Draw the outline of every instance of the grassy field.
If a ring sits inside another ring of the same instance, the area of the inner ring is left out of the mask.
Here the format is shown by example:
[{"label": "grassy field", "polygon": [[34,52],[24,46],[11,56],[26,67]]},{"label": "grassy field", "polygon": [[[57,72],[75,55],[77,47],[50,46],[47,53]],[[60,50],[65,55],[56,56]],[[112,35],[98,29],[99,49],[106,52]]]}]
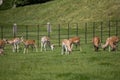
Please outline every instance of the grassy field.
[{"label": "grassy field", "polygon": [[[10,45],[6,45],[5,51],[5,55],[0,55],[0,80],[119,80],[120,78],[120,47],[119,45],[118,51],[112,52],[108,52],[108,50],[104,51],[100,48],[99,52],[95,52],[91,43],[91,40],[93,36],[93,23],[91,22],[96,22],[95,25],[95,35],[101,36],[101,35],[100,31],[101,27],[99,20],[103,22],[103,43],[108,36],[109,28],[109,22],[105,22],[111,20],[119,20],[120,18],[120,9],[119,11],[120,5],[120,1],[118,0],[53,0],[47,3],[27,6],[23,7],[16,8],[12,8],[8,10],[1,10],[0,13],[0,37],[1,37],[9,39],[13,38],[12,28],[14,23],[17,23],[18,27],[18,31],[17,36],[18,37],[24,36],[26,38],[28,35],[28,39],[33,39],[38,40],[41,36],[46,35],[47,35],[46,28],[46,23],[49,22],[52,24],[52,30],[51,34],[52,42],[56,44],[57,43],[58,45],[58,26],[59,22],[61,26],[61,32],[60,30],[61,35],[61,39],[66,38],[68,38],[68,23],[71,23],[70,28],[70,33],[69,37],[75,36],[76,34],[76,24],[71,24],[74,23],[78,23],[79,27],[78,31],[78,36],[82,37],[81,38],[81,44],[83,51],[81,52],[77,49],[74,48],[72,54],[68,55],[61,55],[61,47],[56,46],[55,50],[53,51],[40,52],[40,48],[39,47],[39,52],[32,52],[32,50],[30,50],[28,54],[23,54],[23,49],[22,45],[19,53],[12,53],[11,47]],[[118,36],[120,36],[120,32],[119,28],[120,26],[120,22],[118,23],[117,24],[118,28],[116,28],[116,22],[111,22],[111,35],[115,35],[116,33],[116,29],[118,32]],[[89,43],[85,44],[85,22],[88,22],[88,29],[87,36],[88,42]],[[38,36],[38,26],[39,23],[40,33]],[[28,31],[25,29],[29,27]]]},{"label": "grassy field", "polygon": [[74,48],[72,54],[68,55],[61,55],[61,48],[59,47],[55,47],[57,48],[53,51],[40,52],[33,52],[30,50],[28,54],[23,54],[22,49],[21,49],[20,53],[12,53],[11,49],[7,47],[5,51],[5,55],[1,55],[0,58],[0,80],[119,80],[120,78],[120,55],[120,51],[112,52],[108,52],[108,50],[104,51],[101,48],[98,52],[94,52],[93,49],[92,44],[83,45],[83,44],[81,45],[83,50],[81,53],[78,49]]},{"label": "grassy field", "polygon": [[11,24],[15,23],[20,24],[46,24],[47,22],[54,23],[76,23],[83,22],[100,21],[117,20],[119,20],[120,18],[120,9],[119,11],[120,5],[120,1],[118,0],[52,0],[52,1],[42,4],[32,5],[23,7],[13,8],[12,8],[8,10],[4,10],[0,11],[0,23]]}]

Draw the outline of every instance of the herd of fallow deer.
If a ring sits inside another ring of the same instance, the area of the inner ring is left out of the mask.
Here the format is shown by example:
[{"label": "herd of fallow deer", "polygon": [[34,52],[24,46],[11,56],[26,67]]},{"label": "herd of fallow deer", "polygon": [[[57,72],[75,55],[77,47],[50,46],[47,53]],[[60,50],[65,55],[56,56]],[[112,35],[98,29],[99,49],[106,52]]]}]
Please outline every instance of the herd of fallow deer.
[{"label": "herd of fallow deer", "polygon": [[[36,44],[35,40],[27,39],[29,40],[24,40],[24,38],[22,37],[20,38],[16,38],[9,40],[5,40],[7,39],[0,40],[0,54],[3,54],[4,52],[4,48],[6,44],[8,44],[12,46],[12,51],[15,52],[19,52],[20,50],[20,43],[23,43],[24,45],[23,53],[28,53],[28,50],[30,46],[32,49],[35,48],[35,51],[38,52],[38,48]],[[92,40],[92,43],[95,51],[98,51],[101,44],[101,48],[104,50],[108,47],[109,47],[109,51],[114,51],[116,50],[118,46],[118,42],[120,41],[120,38],[116,36],[112,36],[107,38],[105,44],[102,45],[99,37],[95,36]],[[61,43],[62,43],[61,46],[62,46],[61,48],[61,52],[62,56],[64,54],[69,54],[71,53],[73,49],[73,45],[77,46],[75,47],[79,46],[80,51],[82,51],[82,49],[80,45],[80,37],[74,37],[67,39],[63,39]],[[41,51],[46,51],[48,47],[52,50],[54,50],[54,44],[51,44],[50,38],[46,36],[43,36],[41,39]],[[113,49],[110,49],[111,48]]]}]

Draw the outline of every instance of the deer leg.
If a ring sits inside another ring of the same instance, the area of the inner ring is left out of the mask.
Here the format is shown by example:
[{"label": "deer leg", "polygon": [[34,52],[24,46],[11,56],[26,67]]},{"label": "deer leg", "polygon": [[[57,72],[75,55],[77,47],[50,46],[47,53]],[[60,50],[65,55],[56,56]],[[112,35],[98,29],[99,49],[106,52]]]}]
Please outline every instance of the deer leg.
[{"label": "deer leg", "polygon": [[41,41],[41,51],[42,53],[43,44]]}]

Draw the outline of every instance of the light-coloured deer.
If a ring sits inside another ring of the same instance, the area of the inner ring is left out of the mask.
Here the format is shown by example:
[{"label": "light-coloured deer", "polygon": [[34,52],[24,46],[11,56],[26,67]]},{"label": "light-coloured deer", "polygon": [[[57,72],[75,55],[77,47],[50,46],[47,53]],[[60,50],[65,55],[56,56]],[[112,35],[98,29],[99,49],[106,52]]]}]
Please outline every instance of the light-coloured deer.
[{"label": "light-coloured deer", "polygon": [[2,49],[0,49],[0,55],[4,54],[4,50]]},{"label": "light-coloured deer", "polygon": [[48,46],[50,48],[51,48],[52,51],[54,49],[54,45],[52,44],[51,43],[50,38],[46,36],[43,36],[41,39],[41,51],[44,51],[42,50],[46,51]]},{"label": "light-coloured deer", "polygon": [[112,48],[112,51],[116,50],[117,44],[120,40],[119,37],[115,36],[112,36],[106,39],[106,43],[103,45],[102,46],[103,50],[105,50],[109,45],[109,53],[111,51],[110,48]]},{"label": "light-coloured deer", "polygon": [[38,51],[37,46],[35,42],[35,40],[27,39],[29,40],[24,40],[22,36],[21,39],[21,41],[24,45],[24,49],[23,53],[28,53],[28,48],[31,47],[33,48],[31,49],[35,48],[37,53]]},{"label": "light-coloured deer", "polygon": [[96,36],[92,39],[92,41],[95,51],[98,51],[100,43],[100,38]]},{"label": "light-coloured deer", "polygon": [[15,52],[19,52],[19,47],[21,40],[20,38],[14,38],[12,39],[7,41],[8,44],[12,45],[12,51]]},{"label": "light-coloured deer", "polygon": [[80,45],[80,37],[71,37],[73,38],[69,38],[70,43],[71,42],[70,46],[72,47],[70,48],[73,48],[73,44],[77,46],[75,47],[79,46],[81,52],[82,50],[82,49]]},{"label": "light-coloured deer", "polygon": [[63,39],[62,42],[62,48],[61,52],[62,56],[64,54],[70,54],[72,50],[71,45],[71,41],[67,39]]}]

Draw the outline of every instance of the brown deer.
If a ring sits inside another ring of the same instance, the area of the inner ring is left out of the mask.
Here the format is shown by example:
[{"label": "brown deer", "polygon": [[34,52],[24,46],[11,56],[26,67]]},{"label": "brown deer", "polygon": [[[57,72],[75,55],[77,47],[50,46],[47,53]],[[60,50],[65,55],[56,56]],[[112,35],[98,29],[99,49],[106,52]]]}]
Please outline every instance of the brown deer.
[{"label": "brown deer", "polygon": [[80,45],[80,37],[71,37],[73,38],[69,38],[70,43],[71,41],[70,47],[73,48],[73,44],[77,46],[75,47],[79,46],[80,47],[80,51],[82,51],[82,49]]},{"label": "brown deer", "polygon": [[113,49],[110,51],[115,51],[117,46],[117,44],[120,40],[120,38],[116,36],[112,36],[106,39],[106,42],[103,46],[102,44],[102,47],[104,51],[109,45],[109,52],[111,47]]},{"label": "brown deer", "polygon": [[13,52],[19,52],[19,47],[21,40],[20,38],[14,38],[12,39],[7,41],[8,44],[12,45],[12,48]]},{"label": "brown deer", "polygon": [[22,36],[21,38],[21,41],[24,45],[24,49],[23,53],[28,53],[28,48],[31,47],[33,48],[31,49],[35,48],[37,53],[38,51],[37,46],[35,42],[35,40],[30,40],[32,39],[27,40],[24,40]]},{"label": "brown deer", "polygon": [[4,49],[5,45],[7,42],[7,40],[5,39],[1,40],[0,41],[0,49]]},{"label": "brown deer", "polygon": [[64,54],[70,54],[72,50],[71,45],[71,41],[67,39],[63,39],[62,42],[62,48],[61,52],[62,56]]},{"label": "brown deer", "polygon": [[92,39],[92,41],[95,51],[98,51],[100,43],[100,38],[96,36]]}]

